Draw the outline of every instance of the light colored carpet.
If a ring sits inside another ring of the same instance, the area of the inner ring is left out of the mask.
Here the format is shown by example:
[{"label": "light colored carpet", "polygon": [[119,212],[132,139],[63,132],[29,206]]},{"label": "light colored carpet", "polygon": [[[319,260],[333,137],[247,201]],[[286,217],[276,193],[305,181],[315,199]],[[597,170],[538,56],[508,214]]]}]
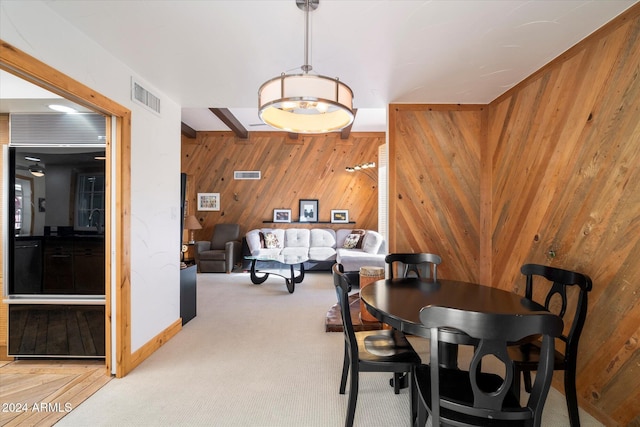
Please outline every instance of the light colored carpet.
[{"label": "light colored carpet", "polygon": [[[198,274],[198,314],[180,333],[124,378],[113,380],[62,419],[57,426],[304,426],[340,426],[344,424],[348,397],[338,393],[343,351],[343,337],[341,333],[324,333],[325,312],[337,301],[330,273],[309,273],[293,294],[287,292],[283,279],[271,276],[263,285],[252,285],[247,273],[233,274]],[[362,373],[361,377],[355,426],[409,426],[409,394],[406,389],[396,396],[389,384],[390,375],[386,373]],[[568,424],[563,395],[552,389],[545,411],[545,426],[564,426]],[[411,340],[428,361],[428,343],[420,339]],[[583,426],[600,426],[583,411],[581,415]]]}]

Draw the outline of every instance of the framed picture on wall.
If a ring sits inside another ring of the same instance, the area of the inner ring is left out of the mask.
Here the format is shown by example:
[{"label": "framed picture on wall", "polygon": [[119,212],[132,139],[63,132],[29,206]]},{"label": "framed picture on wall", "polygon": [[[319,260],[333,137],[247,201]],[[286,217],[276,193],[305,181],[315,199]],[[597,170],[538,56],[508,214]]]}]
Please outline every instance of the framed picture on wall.
[{"label": "framed picture on wall", "polygon": [[274,209],[273,222],[278,223],[290,223],[291,221],[291,210],[289,209]]},{"label": "framed picture on wall", "polygon": [[299,222],[318,222],[319,203],[317,199],[299,199]]},{"label": "framed picture on wall", "polygon": [[198,211],[220,211],[220,193],[197,193],[197,207]]},{"label": "framed picture on wall", "polygon": [[331,223],[349,223],[348,210],[331,210]]}]

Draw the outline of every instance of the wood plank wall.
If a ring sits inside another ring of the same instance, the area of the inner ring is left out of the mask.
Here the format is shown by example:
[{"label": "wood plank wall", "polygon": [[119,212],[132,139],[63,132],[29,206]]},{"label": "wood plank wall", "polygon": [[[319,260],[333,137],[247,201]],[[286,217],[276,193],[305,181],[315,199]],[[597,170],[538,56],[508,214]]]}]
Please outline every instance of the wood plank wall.
[{"label": "wood plank wall", "polygon": [[445,260],[439,268],[443,277],[477,282],[479,278],[480,219],[480,132],[483,107],[479,106],[397,104],[390,106],[389,187],[389,252],[429,252],[439,254]]},{"label": "wood plank wall", "polygon": [[[377,183],[362,172],[348,173],[344,169],[355,164],[373,161],[377,163],[378,147],[385,142],[385,133],[356,133],[343,140],[338,133],[322,135],[299,135],[297,139],[292,139],[284,132],[250,132],[249,139],[239,139],[230,132],[198,132],[195,140],[182,136],[182,171],[188,175],[188,203],[187,214],[195,214],[204,228],[195,232],[195,240],[210,240],[215,223],[240,223],[242,236],[251,229],[263,227],[308,227],[377,229],[377,213],[378,201]],[[319,221],[330,221],[331,209],[349,209],[349,218],[354,224],[264,224],[263,221],[273,221],[273,209],[291,209],[294,222],[299,218],[299,199],[319,199]],[[196,211],[196,193],[220,193],[221,211]],[[234,171],[250,171],[261,170],[262,180],[234,180]]]},{"label": "wood plank wall", "polygon": [[492,104],[490,110],[489,139],[492,143],[493,210],[492,214],[493,284],[523,293],[525,284],[519,278],[519,264],[526,262],[547,264],[587,273],[595,285],[590,295],[588,318],[581,338],[577,384],[580,398],[601,414],[600,418],[608,425],[640,424],[640,351],[637,344],[640,334],[640,264],[637,259],[640,248],[640,29],[640,4],[632,17],[628,15],[579,45]]},{"label": "wood plank wall", "polygon": [[[524,262],[541,263],[584,272],[593,278],[594,287],[589,297],[589,312],[580,343],[577,386],[581,406],[608,426],[640,425],[640,303],[640,103],[640,3],[490,104],[486,112],[475,114],[456,107],[391,105],[390,152],[399,151],[394,167],[398,195],[389,197],[390,213],[397,211],[390,236],[390,247],[400,250],[437,251],[443,254],[442,276],[460,279],[476,279],[485,284],[524,293],[524,281],[518,270]],[[562,391],[561,373],[554,374],[554,386]],[[418,234],[406,237],[407,228]],[[407,204],[404,193],[411,194]],[[464,255],[450,253],[464,251]]]}]

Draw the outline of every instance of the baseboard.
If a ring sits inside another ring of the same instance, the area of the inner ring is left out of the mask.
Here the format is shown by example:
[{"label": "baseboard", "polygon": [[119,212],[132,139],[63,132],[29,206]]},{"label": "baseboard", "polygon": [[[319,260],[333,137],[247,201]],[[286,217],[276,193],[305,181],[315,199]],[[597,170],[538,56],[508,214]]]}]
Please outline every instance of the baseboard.
[{"label": "baseboard", "polygon": [[12,357],[8,356],[8,346],[6,345],[0,345],[0,361],[13,361],[14,359],[14,357]]},{"label": "baseboard", "polygon": [[182,330],[182,319],[180,318],[153,338],[132,354],[126,372],[130,372],[147,358]]}]

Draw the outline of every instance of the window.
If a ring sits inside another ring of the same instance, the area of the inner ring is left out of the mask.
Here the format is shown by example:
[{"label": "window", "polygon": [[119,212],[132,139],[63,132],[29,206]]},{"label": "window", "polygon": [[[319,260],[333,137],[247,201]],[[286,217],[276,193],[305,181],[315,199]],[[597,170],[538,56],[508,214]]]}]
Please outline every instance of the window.
[{"label": "window", "polygon": [[19,234],[22,227],[22,211],[23,197],[22,184],[16,184],[15,187],[15,230],[15,234]]},{"label": "window", "polygon": [[99,174],[79,174],[77,178],[75,229],[80,230],[90,231],[94,230],[100,233],[104,230],[105,196],[105,183],[104,174]]}]

